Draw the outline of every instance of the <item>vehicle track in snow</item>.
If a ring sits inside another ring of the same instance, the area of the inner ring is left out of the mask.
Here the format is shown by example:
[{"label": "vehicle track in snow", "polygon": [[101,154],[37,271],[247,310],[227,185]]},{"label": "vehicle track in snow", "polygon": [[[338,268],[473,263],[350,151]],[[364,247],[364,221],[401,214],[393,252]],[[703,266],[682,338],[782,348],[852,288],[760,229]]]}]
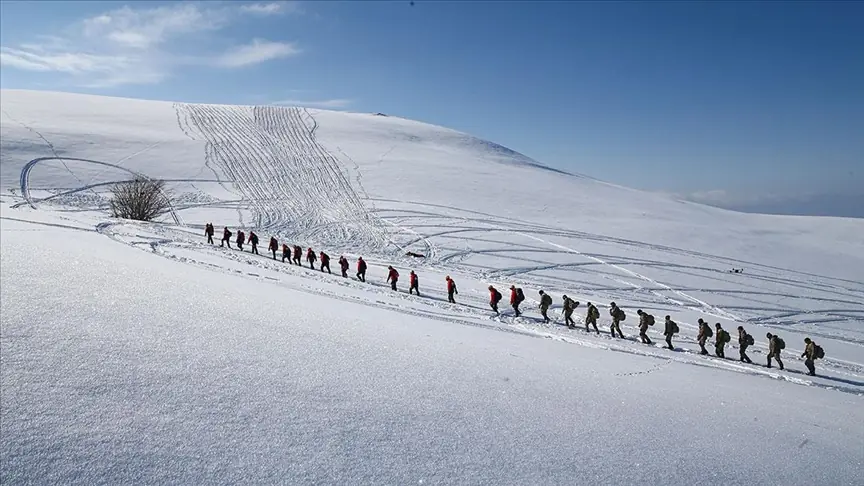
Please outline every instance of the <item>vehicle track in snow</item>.
[{"label": "vehicle track in snow", "polygon": [[268,106],[239,107],[181,104],[175,105],[181,130],[191,138],[206,141],[205,164],[217,167],[230,179],[241,193],[255,217],[254,225],[277,235],[317,244],[330,244],[347,249],[363,249],[368,253],[382,252],[391,245],[384,225],[368,211],[342,170],[340,161],[316,141],[314,134],[317,125],[307,111],[297,108]]}]

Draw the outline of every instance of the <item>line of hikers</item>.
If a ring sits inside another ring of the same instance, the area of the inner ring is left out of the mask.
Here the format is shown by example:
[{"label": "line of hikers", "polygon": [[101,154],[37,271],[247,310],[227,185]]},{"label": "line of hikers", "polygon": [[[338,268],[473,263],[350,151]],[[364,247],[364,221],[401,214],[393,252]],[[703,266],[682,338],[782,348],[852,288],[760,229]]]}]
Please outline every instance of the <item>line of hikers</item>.
[{"label": "line of hikers", "polygon": [[[700,318],[697,338],[701,355],[709,355],[705,345],[710,337],[715,336],[715,356],[725,359],[725,347],[731,340],[731,336],[719,323],[715,323],[716,335],[709,324]],[[815,360],[824,358],[824,350],[809,338],[805,338],[805,352],[800,356],[806,358],[805,365],[808,369],[808,375],[815,376]],[[779,336],[768,333],[769,351],[766,367],[772,368],[772,359],[776,361],[780,370],[785,370],[780,355],[786,344]],[[626,313],[612,301],[609,312],[611,317],[610,334],[614,337],[624,338],[619,324],[626,319]],[[746,353],[747,348],[755,344],[754,338],[744,330],[743,326],[737,326],[740,362],[753,363]],[[653,344],[647,333],[648,329],[655,324],[655,317],[639,309],[639,336],[643,344]],[[283,242],[281,246],[281,260],[301,266],[302,249],[298,244],[291,247]],[[309,247],[305,253],[310,269],[315,269],[315,264],[320,258],[320,270],[330,272],[329,255],[322,251],[318,255]],[[580,303],[563,294],[563,313],[567,327],[575,330],[576,324],[571,316]],[[522,289],[511,284],[509,301],[516,317],[522,316],[519,306],[526,299]],[[239,250],[243,250],[244,243],[249,242],[253,254],[257,254],[258,236],[251,230],[248,238],[242,230],[238,230],[235,242]],[[668,314],[665,318],[664,335],[667,349],[675,350],[671,338],[681,330]],[[589,301],[584,322],[586,331],[590,332],[590,325],[598,335],[597,321],[600,317],[600,311]],[[551,322],[547,312],[553,303],[551,296],[541,290],[539,309],[545,323]],[[504,297],[493,285],[489,285],[490,306],[497,316],[501,314],[497,306]],[[448,274],[445,279],[449,303],[456,303],[454,296],[459,294],[455,282]],[[360,256],[357,261],[356,279],[366,283],[367,264]],[[418,275],[412,270],[409,275],[409,293],[420,296]],[[394,267],[388,265],[387,281],[395,292],[400,274]],[[342,277],[348,278],[347,271],[350,265],[343,255],[338,260]],[[279,244],[275,237],[271,237],[268,248],[276,261]],[[225,226],[221,245],[231,247],[232,232]],[[208,243],[213,244],[214,226],[208,222],[204,228]]]}]

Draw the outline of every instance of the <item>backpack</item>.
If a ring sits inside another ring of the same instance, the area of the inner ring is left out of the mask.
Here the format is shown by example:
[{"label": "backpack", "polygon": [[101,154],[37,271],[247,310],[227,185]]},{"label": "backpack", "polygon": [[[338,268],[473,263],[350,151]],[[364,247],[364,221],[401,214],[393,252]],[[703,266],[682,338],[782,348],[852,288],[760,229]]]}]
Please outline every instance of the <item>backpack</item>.
[{"label": "backpack", "polygon": [[820,345],[815,345],[815,357],[819,359],[824,359],[825,354],[823,349]]},{"label": "backpack", "polygon": [[703,328],[705,332],[704,335],[710,338],[711,337],[713,336],[713,331],[709,325],[704,325]]},{"label": "backpack", "polygon": [[745,338],[745,344],[749,346],[751,346],[755,344],[755,342],[753,336],[749,334],[747,334]]},{"label": "backpack", "polygon": [[517,288],[516,290],[517,294],[517,303],[520,303],[525,300],[525,297],[522,289],[521,288]]},{"label": "backpack", "polygon": [[619,320],[623,321],[626,320],[626,315],[624,311],[619,308],[618,309],[618,314]]},{"label": "backpack", "polygon": [[592,306],[589,312],[589,315],[594,319],[599,319],[600,315],[599,311],[596,306]]},{"label": "backpack", "polygon": [[781,350],[784,349],[785,349],[785,341],[782,339],[778,337],[776,337],[777,344],[777,348]]},{"label": "backpack", "polygon": [[650,315],[647,315],[646,321],[649,326],[653,326],[655,323],[655,321],[654,316],[649,314]]},{"label": "backpack", "polygon": [[729,333],[725,330],[721,330],[721,335],[719,336],[722,342],[727,343],[731,342],[731,337]]},{"label": "backpack", "polygon": [[676,334],[680,332],[680,330],[677,324],[673,320],[672,325],[672,329],[671,329],[673,334]]},{"label": "backpack", "polygon": [[494,302],[498,302],[502,299],[502,295],[496,288],[494,296]]}]

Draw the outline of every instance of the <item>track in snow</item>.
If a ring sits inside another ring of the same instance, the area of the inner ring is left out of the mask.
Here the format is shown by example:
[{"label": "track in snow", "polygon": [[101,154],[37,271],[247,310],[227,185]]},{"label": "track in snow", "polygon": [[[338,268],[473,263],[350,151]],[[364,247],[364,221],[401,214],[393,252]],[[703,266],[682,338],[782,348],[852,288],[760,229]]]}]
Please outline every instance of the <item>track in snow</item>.
[{"label": "track in snow", "polygon": [[257,107],[239,107],[181,104],[175,105],[179,126],[190,138],[206,141],[205,163],[219,168],[238,188],[254,215],[254,225],[279,236],[317,244],[327,244],[344,248],[361,248],[368,253],[382,251],[391,244],[384,225],[368,211],[342,170],[339,160],[320,145],[314,138],[315,123],[307,111],[297,108],[261,106]]}]

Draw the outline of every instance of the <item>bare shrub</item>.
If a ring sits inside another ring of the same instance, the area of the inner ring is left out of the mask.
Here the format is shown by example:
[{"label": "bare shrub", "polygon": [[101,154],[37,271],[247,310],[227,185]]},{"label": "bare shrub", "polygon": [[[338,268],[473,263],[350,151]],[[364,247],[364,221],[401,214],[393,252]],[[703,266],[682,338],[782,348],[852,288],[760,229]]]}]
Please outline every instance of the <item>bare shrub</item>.
[{"label": "bare shrub", "polygon": [[131,181],[120,183],[114,186],[110,203],[113,216],[126,219],[149,221],[169,210],[171,206],[169,197],[165,191],[165,181],[142,178],[137,178]]}]

